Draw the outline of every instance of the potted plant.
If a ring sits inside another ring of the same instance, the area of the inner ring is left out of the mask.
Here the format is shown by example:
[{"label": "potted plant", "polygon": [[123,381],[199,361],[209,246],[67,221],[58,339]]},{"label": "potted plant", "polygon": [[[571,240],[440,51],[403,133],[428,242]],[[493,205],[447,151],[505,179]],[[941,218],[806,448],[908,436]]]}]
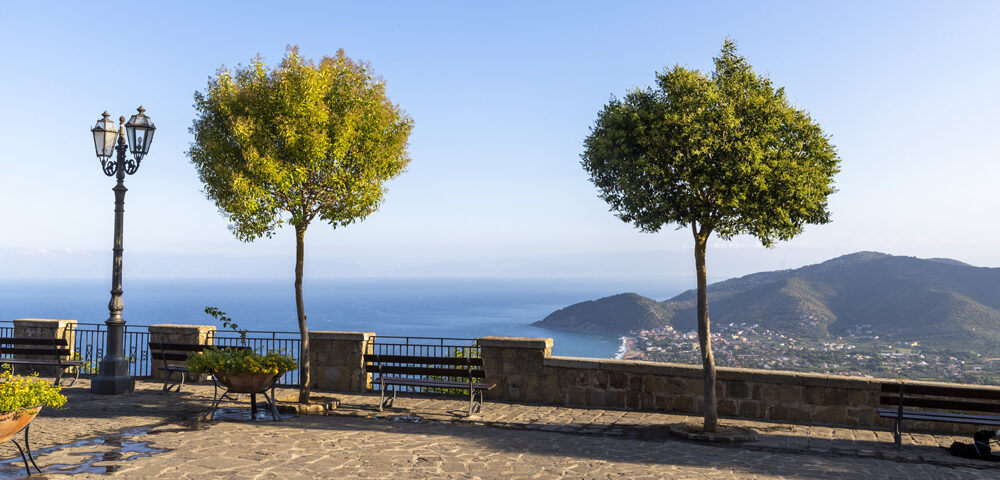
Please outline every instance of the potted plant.
[{"label": "potted plant", "polygon": [[297,367],[295,359],[290,356],[277,352],[269,352],[265,354],[256,353],[252,349],[228,347],[224,348],[208,348],[199,355],[188,356],[187,363],[188,370],[193,373],[211,373],[233,393],[257,393],[265,390],[282,374]]},{"label": "potted plant", "polygon": [[187,368],[192,373],[210,373],[223,384],[232,393],[259,393],[269,388],[280,375],[287,371],[297,368],[297,362],[292,356],[278,352],[258,353],[247,347],[246,337],[247,331],[238,327],[225,313],[215,307],[206,307],[205,312],[222,322],[224,326],[239,334],[241,347],[211,347],[206,349],[199,355],[190,355],[187,360]]},{"label": "potted plant", "polygon": [[0,374],[0,442],[9,440],[17,433],[26,427],[40,411],[43,406],[49,406],[55,408],[62,406],[68,399],[60,393],[61,387],[50,382],[39,379],[37,374],[26,376],[13,375],[9,365],[5,365]]}]

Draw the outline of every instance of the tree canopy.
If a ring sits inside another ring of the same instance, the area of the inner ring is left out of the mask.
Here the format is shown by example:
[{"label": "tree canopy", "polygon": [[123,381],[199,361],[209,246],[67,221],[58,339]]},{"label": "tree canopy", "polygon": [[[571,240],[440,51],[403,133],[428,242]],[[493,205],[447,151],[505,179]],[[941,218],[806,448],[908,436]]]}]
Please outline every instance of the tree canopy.
[{"label": "tree canopy", "polygon": [[650,233],[670,223],[683,227],[696,225],[727,239],[740,234],[750,234],[769,247],[777,240],[787,240],[802,232],[804,225],[828,223],[827,199],[834,191],[832,178],[839,170],[839,159],[833,145],[807,112],[791,107],[782,88],[774,88],[769,78],[756,75],[747,61],[737,54],[735,43],[727,39],[710,75],[678,66],[656,74],[658,88],[632,89],[622,100],[614,99],[602,109],[585,143],[582,165],[618,217]]},{"label": "tree canopy", "polygon": [[233,233],[244,242],[270,234],[283,222],[306,227],[316,216],[336,228],[361,220],[378,209],[385,193],[384,182],[403,172],[409,160],[406,148],[413,121],[386,96],[384,82],[372,74],[369,64],[351,61],[341,49],[334,57],[324,57],[318,64],[302,58],[293,48],[277,67],[270,71],[259,56],[246,66],[233,71],[223,68],[210,80],[206,93],[195,92],[195,107],[199,113],[191,129],[195,139],[188,153],[195,165],[209,197],[230,221]]}]

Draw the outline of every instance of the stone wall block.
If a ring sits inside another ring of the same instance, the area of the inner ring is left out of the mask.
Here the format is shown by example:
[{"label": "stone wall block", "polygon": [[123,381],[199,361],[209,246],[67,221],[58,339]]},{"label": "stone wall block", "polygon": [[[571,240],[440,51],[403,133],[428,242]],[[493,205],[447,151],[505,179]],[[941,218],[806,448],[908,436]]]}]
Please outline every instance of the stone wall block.
[{"label": "stone wall block", "polygon": [[604,405],[607,407],[620,408],[624,408],[626,405],[626,398],[624,390],[609,390],[604,391]]},{"label": "stone wall block", "polygon": [[585,404],[590,407],[594,407],[601,408],[607,406],[605,400],[605,390],[592,387],[588,387],[586,390]]},{"label": "stone wall block", "polygon": [[[71,360],[74,356],[76,320],[58,319],[15,319],[13,337],[47,339],[65,339],[71,354],[62,357],[63,360]],[[26,375],[36,372],[43,376],[53,376],[57,374],[58,367],[49,366],[13,365],[13,374]],[[53,360],[53,357],[16,354],[13,358],[20,359]]]},{"label": "stone wall block", "polygon": [[738,399],[746,399],[750,397],[750,389],[748,383],[744,381],[726,381],[720,382],[724,387],[724,395],[729,398]]},{"label": "stone wall block", "polygon": [[737,413],[737,402],[732,399],[725,398],[718,401],[717,406],[718,414],[728,416],[735,416]]},{"label": "stone wall block", "polygon": [[[217,327],[208,325],[157,324],[148,327],[150,342],[161,343],[172,343],[206,345],[213,345]],[[165,363],[161,361],[151,361],[151,378],[162,380],[166,372],[160,369]],[[188,375],[186,382],[208,382],[208,374],[203,373],[196,376]],[[178,374],[174,374],[173,379],[179,381]]]},{"label": "stone wall block", "polygon": [[820,406],[829,405],[825,393],[830,390],[819,387],[809,386],[804,388],[804,403],[808,405]]},{"label": "stone wall block", "polygon": [[350,332],[312,331],[309,334],[310,352],[310,363],[314,372],[310,383],[312,388],[337,391],[364,392],[371,388],[373,376],[365,367],[364,354],[370,352],[375,334],[371,332]]},{"label": "stone wall block", "polygon": [[746,418],[760,418],[759,410],[761,405],[757,402],[752,400],[744,400],[744,401],[739,402],[738,416]]},{"label": "stone wall block", "polygon": [[581,386],[572,386],[567,389],[566,403],[571,406],[587,406],[586,395],[586,389]]}]

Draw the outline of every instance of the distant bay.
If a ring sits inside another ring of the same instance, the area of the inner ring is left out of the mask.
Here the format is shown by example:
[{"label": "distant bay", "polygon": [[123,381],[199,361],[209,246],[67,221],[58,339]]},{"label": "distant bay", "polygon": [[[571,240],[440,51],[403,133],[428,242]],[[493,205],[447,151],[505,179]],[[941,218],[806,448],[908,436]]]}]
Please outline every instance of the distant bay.
[{"label": "distant bay", "polygon": [[[377,335],[467,338],[486,336],[550,337],[554,339],[553,353],[559,355],[604,358],[614,357],[622,342],[617,336],[562,332],[529,325],[562,307],[624,291],[634,291],[653,298],[667,299],[688,288],[686,283],[670,280],[503,278],[424,278],[307,279],[304,283],[306,309],[310,330],[357,331],[374,331]],[[203,311],[206,306],[215,306],[226,312],[245,330],[297,331],[292,280],[260,279],[126,279],[124,289],[124,317],[130,324],[217,324]],[[74,319],[82,323],[103,323],[107,317],[109,281],[94,279],[66,280],[0,280],[0,320],[7,321],[17,318],[57,318]]]}]

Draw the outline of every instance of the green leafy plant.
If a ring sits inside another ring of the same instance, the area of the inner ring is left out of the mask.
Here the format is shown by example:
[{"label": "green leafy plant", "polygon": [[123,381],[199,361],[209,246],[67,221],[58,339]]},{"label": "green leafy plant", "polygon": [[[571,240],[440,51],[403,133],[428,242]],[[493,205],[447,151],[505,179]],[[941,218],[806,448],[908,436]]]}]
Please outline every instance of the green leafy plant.
[{"label": "green leafy plant", "polygon": [[[425,389],[426,392],[431,393],[453,395],[467,395],[468,393],[466,389],[460,388],[444,388],[434,387]],[[450,357],[453,358],[465,358],[468,356],[466,351],[468,347],[455,347],[452,351]],[[427,377],[430,379],[435,380],[443,380],[448,381],[455,380],[454,378],[439,376],[432,376]]]},{"label": "green leafy plant", "polygon": [[206,306],[204,312],[222,323],[224,327],[228,328],[239,335],[241,345],[246,346],[247,344],[246,338],[248,331],[244,329],[240,329],[238,325],[231,318],[226,315],[226,313],[215,307],[210,306]]},{"label": "green leafy plant", "polygon": [[[88,374],[98,373],[96,362],[92,361],[87,361],[74,368],[78,368],[81,373]],[[78,352],[73,352],[72,356],[72,360],[77,361],[84,360],[83,356]],[[134,360],[130,360],[130,363],[134,363]]]},{"label": "green leafy plant", "polygon": [[269,352],[265,354],[260,354],[247,349],[223,348],[213,348],[207,349],[200,354],[189,356],[186,362],[188,368],[192,373],[215,372],[228,372],[267,373],[277,375],[296,368],[297,364],[294,358],[289,355],[279,352]]},{"label": "green leafy plant", "polygon": [[10,367],[5,365],[0,374],[0,412],[11,412],[34,406],[46,406],[57,408],[65,404],[67,398],[60,393],[61,387],[44,380],[39,379],[37,373],[29,376],[14,375],[11,371]]},{"label": "green leafy plant", "polygon": [[[193,373],[237,372],[280,374],[298,367],[295,358],[282,352],[269,352],[264,355],[245,348],[219,347],[210,347],[200,354],[190,355],[186,362],[188,369]],[[222,322],[223,326],[232,330],[239,335],[241,345],[246,347],[248,330],[242,329],[224,312],[217,308],[209,306],[205,308],[205,313]]]}]

